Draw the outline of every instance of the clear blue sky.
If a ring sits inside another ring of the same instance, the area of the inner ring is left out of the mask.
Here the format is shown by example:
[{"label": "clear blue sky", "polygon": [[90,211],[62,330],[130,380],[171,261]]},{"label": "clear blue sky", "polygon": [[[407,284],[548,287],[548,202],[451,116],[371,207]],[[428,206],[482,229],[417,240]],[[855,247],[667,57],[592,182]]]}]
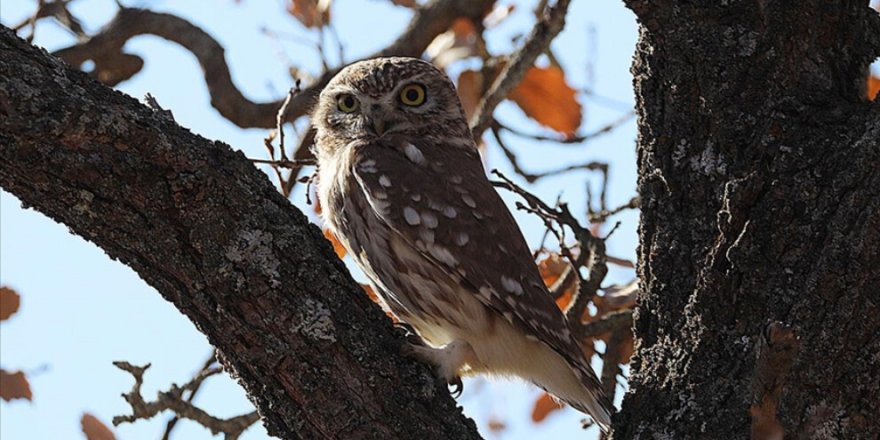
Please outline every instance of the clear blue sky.
[{"label": "clear blue sky", "polygon": [[[106,423],[129,410],[120,395],[131,387],[131,377],[110,365],[115,360],[154,364],[146,376],[145,397],[173,382],[185,382],[210,353],[210,346],[192,324],[125,265],[110,260],[103,252],[37,212],[22,208],[19,200],[0,191],[0,282],[22,293],[20,313],[0,325],[0,364],[7,370],[21,369],[29,373],[34,402],[0,403],[0,436],[5,440],[78,438],[80,414],[90,411]],[[312,48],[286,40],[272,41],[259,31],[262,27],[315,39],[283,10],[283,1],[235,0],[170,1],[166,0],[122,1],[127,5],[175,13],[199,25],[223,44],[235,83],[252,101],[278,99],[291,84],[284,58],[313,73],[319,72],[319,58]],[[587,66],[592,63],[592,86],[597,93],[624,104],[616,105],[580,96],[585,108],[583,133],[619,118],[632,102],[630,62],[637,34],[634,17],[619,0],[574,1],[564,31],[553,46],[572,84],[579,89],[590,83]],[[266,157],[262,141],[266,130],[236,128],[211,108],[199,66],[189,52],[156,37],[138,37],[125,48],[146,58],[145,69],[118,88],[138,99],[151,92],[163,107],[171,109],[179,123],[208,138],[221,140],[253,157]],[[518,439],[545,438],[596,438],[595,429],[585,434],[579,428],[580,415],[571,409],[555,413],[541,425],[533,425],[528,416],[539,391],[525,384],[471,380],[459,400],[489,438]],[[507,137],[530,170],[544,170],[575,162],[597,160],[611,163],[609,206],[622,204],[635,194],[635,122],[631,121],[613,133],[584,145],[562,146]],[[412,14],[383,0],[338,0],[333,3],[333,21],[346,48],[346,62],[368,54],[394,40]],[[225,376],[210,379],[196,403],[220,416],[233,416],[252,408],[239,386]],[[547,179],[530,188],[551,201],[561,192],[576,212],[583,212],[588,172],[579,172]],[[534,1],[506,2],[518,5],[513,15],[488,35],[492,53],[508,51],[513,37],[528,32],[533,22]],[[631,212],[619,216],[622,226],[609,241],[609,254],[633,260],[636,242],[637,213]],[[70,8],[93,32],[116,12],[113,0],[76,0]],[[163,415],[152,420],[113,428],[120,440],[158,439],[168,417]],[[46,19],[37,28],[35,43],[52,50],[72,44],[73,37]],[[0,22],[8,27],[34,12],[35,0],[1,0]],[[533,133],[542,129],[507,102],[499,108],[499,119]],[[185,421],[176,429],[176,439],[210,439],[210,432]],[[531,243],[537,243],[543,231],[538,219],[517,215]],[[487,165],[513,175],[506,160],[490,141]],[[634,271],[612,267],[607,283],[630,281]],[[506,422],[508,428],[497,435],[484,430],[490,417]],[[267,438],[262,427],[253,428],[242,438],[251,440]],[[310,212],[300,191],[291,199],[297,206]]]}]

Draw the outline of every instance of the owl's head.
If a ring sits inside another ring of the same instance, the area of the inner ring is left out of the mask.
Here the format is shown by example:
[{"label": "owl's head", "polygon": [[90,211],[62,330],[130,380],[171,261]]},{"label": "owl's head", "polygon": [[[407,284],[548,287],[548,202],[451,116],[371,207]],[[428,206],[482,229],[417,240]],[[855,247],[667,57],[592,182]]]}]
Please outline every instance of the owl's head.
[{"label": "owl's head", "polygon": [[318,148],[336,148],[357,140],[371,141],[384,136],[445,136],[469,134],[467,125],[458,96],[452,83],[446,75],[430,63],[416,58],[391,57],[366,60],[348,66],[342,70],[329,82],[320,95],[311,120],[318,130]]}]

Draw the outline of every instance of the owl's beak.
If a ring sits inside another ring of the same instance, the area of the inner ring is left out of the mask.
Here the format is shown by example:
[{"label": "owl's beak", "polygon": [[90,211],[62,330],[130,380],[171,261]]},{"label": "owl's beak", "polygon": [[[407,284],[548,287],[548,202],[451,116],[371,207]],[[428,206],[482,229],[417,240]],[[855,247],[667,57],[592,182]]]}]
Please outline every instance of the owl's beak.
[{"label": "owl's beak", "polygon": [[385,131],[385,120],[380,118],[376,118],[371,121],[372,123],[373,131],[379,136],[383,135]]},{"label": "owl's beak", "polygon": [[368,130],[372,132],[375,136],[381,136],[385,133],[393,128],[394,122],[386,119],[380,116],[381,117],[368,117],[367,124]]}]

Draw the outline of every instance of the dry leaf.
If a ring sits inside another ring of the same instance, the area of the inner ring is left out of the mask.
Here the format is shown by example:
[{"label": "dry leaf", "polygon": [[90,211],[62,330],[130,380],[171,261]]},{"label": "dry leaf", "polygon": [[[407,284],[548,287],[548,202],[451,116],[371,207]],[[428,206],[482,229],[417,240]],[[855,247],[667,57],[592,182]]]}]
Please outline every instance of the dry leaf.
[{"label": "dry leaf", "polygon": [[85,434],[87,440],[115,440],[116,438],[112,431],[102,422],[94,416],[88,413],[84,413],[81,419],[82,432]]},{"label": "dry leaf", "polygon": [[289,0],[287,7],[287,11],[303,24],[306,28],[321,27],[328,23],[330,19],[330,0]]},{"label": "dry leaf", "polygon": [[512,13],[516,6],[512,4],[510,5],[496,5],[489,14],[486,15],[483,19],[483,25],[486,29],[490,29],[498,25],[506,19]]},{"label": "dry leaf", "polygon": [[487,426],[489,431],[493,432],[498,433],[506,429],[506,423],[497,418],[493,416],[488,421]]},{"label": "dry leaf", "polygon": [[391,0],[391,1],[394,5],[407,7],[412,8],[416,6],[416,4],[415,0]]},{"label": "dry leaf", "polygon": [[538,423],[542,422],[551,412],[561,409],[563,407],[547,393],[543,393],[535,403],[531,417],[533,422]]},{"label": "dry leaf", "polygon": [[564,72],[560,69],[552,66],[547,68],[533,67],[527,71],[523,80],[508,96],[512,100],[524,111],[526,115],[543,125],[568,137],[573,137],[581,124],[582,116],[582,109],[576,98],[576,91],[566,83]]},{"label": "dry leaf", "polygon": [[0,398],[6,401],[10,401],[14,399],[21,399],[32,400],[32,393],[30,389],[29,384],[23,372],[19,371],[12,373],[10,373],[0,368]]},{"label": "dry leaf", "polygon": [[2,286],[0,289],[0,321],[8,319],[12,315],[17,312],[20,306],[20,296],[12,289],[6,286]]},{"label": "dry leaf", "polygon": [[471,70],[467,70],[460,73],[458,78],[457,91],[467,120],[470,120],[480,100],[483,89],[482,73]]},{"label": "dry leaf", "polygon": [[869,74],[867,81],[867,93],[868,99],[873,101],[877,96],[880,91],[880,77]]},{"label": "dry leaf", "polygon": [[340,259],[344,258],[347,252],[345,248],[332,231],[328,229],[324,229],[323,232],[324,237],[329,241],[330,241],[336,254]]},{"label": "dry leaf", "polygon": [[449,30],[437,36],[425,50],[426,54],[433,63],[442,69],[451,63],[458,60],[472,56],[477,54],[477,36],[476,29],[473,22],[466,18],[456,18]]},{"label": "dry leaf", "polygon": [[[553,253],[549,255],[544,259],[538,263],[538,268],[545,285],[549,288],[556,283],[569,266],[568,261],[561,255]],[[578,287],[576,283],[572,283],[571,286],[555,299],[557,306],[563,311],[567,309],[573,297],[575,289]]]}]

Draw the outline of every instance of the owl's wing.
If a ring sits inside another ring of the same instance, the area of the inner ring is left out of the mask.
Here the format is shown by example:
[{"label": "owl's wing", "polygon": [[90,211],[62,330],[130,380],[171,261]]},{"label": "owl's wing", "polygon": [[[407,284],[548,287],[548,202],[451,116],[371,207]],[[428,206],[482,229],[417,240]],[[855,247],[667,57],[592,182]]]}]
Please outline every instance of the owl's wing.
[{"label": "owl's wing", "polygon": [[597,394],[597,398],[610,413],[610,405],[601,393],[601,387],[561,312],[545,287],[524,237],[511,214],[488,179],[475,148],[452,145],[437,145],[425,140],[414,144],[404,141],[383,140],[379,143],[359,146],[352,164],[352,172],[364,194],[384,222],[427,260],[440,267],[473,293],[479,300],[529,337],[544,343],[562,356],[572,365],[584,384]]}]

